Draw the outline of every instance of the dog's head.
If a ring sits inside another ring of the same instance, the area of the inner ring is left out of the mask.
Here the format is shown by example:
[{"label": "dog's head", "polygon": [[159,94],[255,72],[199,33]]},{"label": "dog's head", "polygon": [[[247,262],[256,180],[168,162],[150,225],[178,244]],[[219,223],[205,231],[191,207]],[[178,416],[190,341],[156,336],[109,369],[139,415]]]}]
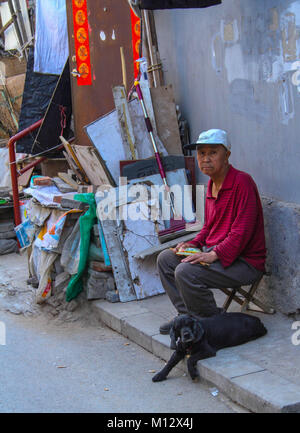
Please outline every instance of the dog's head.
[{"label": "dog's head", "polygon": [[203,338],[204,331],[200,321],[194,318],[189,315],[180,315],[174,319],[170,332],[171,343],[170,345],[171,349],[176,350],[178,338],[183,345],[191,345],[201,340],[202,336]]}]

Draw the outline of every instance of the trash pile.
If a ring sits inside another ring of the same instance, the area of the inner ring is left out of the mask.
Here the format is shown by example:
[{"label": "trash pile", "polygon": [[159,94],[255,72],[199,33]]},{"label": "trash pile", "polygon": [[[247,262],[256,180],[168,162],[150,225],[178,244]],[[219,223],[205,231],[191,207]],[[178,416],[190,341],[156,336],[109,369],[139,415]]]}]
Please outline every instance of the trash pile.
[{"label": "trash pile", "polygon": [[0,255],[5,254],[16,252],[18,251],[18,246],[16,238],[16,234],[14,230],[14,223],[8,220],[0,220]]},{"label": "trash pile", "polygon": [[[11,236],[11,251],[5,246],[4,254],[18,250],[27,252],[29,273],[28,284],[35,288],[35,301],[37,305],[49,305],[52,316],[71,313],[81,300],[105,299],[110,302],[128,302],[164,293],[156,267],[156,255],[164,249],[193,238],[195,233],[190,226],[197,220],[203,221],[203,215],[196,215],[195,158],[183,152],[183,145],[189,142],[188,126],[175,102],[172,85],[164,85],[159,55],[154,36],[154,20],[149,21],[149,11],[142,11],[143,19],[134,15],[127,4],[109,6],[110,14],[116,18],[118,27],[125,24],[118,21],[123,12],[134,25],[120,32],[117,52],[106,44],[106,35],[101,32],[100,37],[103,44],[100,68],[95,57],[89,69],[89,55],[97,55],[90,51],[88,40],[82,37],[85,30],[91,40],[99,40],[99,33],[93,22],[88,23],[88,15],[96,16],[100,6],[95,2],[75,2],[74,10],[62,0],[59,8],[54,7],[52,1],[36,0],[36,40],[23,49],[27,61],[25,82],[19,126],[21,133],[13,143],[9,141],[9,162],[7,148],[0,159],[6,161],[6,171],[11,172],[12,194],[9,190],[10,223],[13,210],[16,226],[0,224],[0,236]],[[69,22],[82,45],[80,50],[67,58],[68,49],[62,50],[74,36],[68,33],[67,21],[75,10],[75,16],[84,18],[79,29],[77,20]],[[60,22],[61,32],[46,38],[41,36],[52,32],[52,22]],[[105,58],[114,60],[105,74],[105,79],[101,79]],[[142,57],[142,41],[150,49],[150,57]],[[204,188],[197,191],[197,202],[204,201]],[[134,56],[123,48],[133,42]],[[88,7],[94,12],[89,14],[82,13]],[[53,55],[59,45],[58,56]],[[46,52],[51,53],[51,60],[46,56]],[[115,35],[115,26],[110,33]],[[16,161],[12,156],[16,152]]]}]

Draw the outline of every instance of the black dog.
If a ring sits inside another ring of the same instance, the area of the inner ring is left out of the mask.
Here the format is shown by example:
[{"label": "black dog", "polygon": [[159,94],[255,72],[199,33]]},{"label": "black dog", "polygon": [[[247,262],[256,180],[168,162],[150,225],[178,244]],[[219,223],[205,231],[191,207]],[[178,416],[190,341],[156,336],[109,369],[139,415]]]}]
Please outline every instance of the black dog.
[{"label": "black dog", "polygon": [[268,332],[259,318],[242,313],[223,313],[208,318],[196,319],[188,315],[180,315],[174,319],[170,333],[171,341],[170,348],[176,350],[164,368],[151,379],[155,382],[165,380],[170,371],[187,355],[187,366],[189,374],[194,381],[198,381],[199,375],[197,369],[197,361],[206,358],[215,356],[218,350],[227,347],[239,345],[251,341],[264,335]]}]

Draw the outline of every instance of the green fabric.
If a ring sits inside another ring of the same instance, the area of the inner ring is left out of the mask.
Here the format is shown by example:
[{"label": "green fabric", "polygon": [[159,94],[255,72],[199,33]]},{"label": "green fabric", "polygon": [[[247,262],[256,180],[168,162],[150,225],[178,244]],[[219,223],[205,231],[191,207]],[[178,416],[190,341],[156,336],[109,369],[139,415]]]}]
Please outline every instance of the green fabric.
[{"label": "green fabric", "polygon": [[89,208],[84,215],[81,216],[79,221],[80,227],[80,257],[78,269],[78,273],[72,277],[68,285],[66,293],[66,301],[69,302],[76,297],[83,289],[82,276],[85,270],[89,254],[91,231],[95,222],[96,216],[96,206],[94,194],[90,193],[84,194],[76,194],[73,199],[76,200],[87,203],[89,204]]}]

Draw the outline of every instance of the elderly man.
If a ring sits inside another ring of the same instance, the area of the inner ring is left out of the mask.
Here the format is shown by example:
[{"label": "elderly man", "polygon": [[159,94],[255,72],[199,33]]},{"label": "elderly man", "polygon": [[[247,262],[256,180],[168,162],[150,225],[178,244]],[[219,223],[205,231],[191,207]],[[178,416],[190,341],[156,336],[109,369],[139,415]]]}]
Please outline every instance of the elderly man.
[{"label": "elderly man", "polygon": [[[190,314],[197,317],[206,317],[221,313],[222,309],[217,307],[211,288],[227,288],[251,284],[259,278],[265,270],[265,260],[266,256],[263,215],[259,194],[255,183],[250,175],[234,168],[229,162],[230,146],[226,132],[218,129],[213,129],[201,133],[196,143],[185,147],[197,150],[197,158],[199,169],[210,178],[208,185],[205,206],[205,222],[203,228],[193,240],[187,243],[180,243],[176,246],[175,251],[168,249],[159,254],[157,262],[161,281],[166,292],[179,314]],[[201,252],[184,257],[175,254],[188,247],[200,248]],[[160,331],[163,335],[169,333],[172,322],[167,322],[160,327]]]}]

